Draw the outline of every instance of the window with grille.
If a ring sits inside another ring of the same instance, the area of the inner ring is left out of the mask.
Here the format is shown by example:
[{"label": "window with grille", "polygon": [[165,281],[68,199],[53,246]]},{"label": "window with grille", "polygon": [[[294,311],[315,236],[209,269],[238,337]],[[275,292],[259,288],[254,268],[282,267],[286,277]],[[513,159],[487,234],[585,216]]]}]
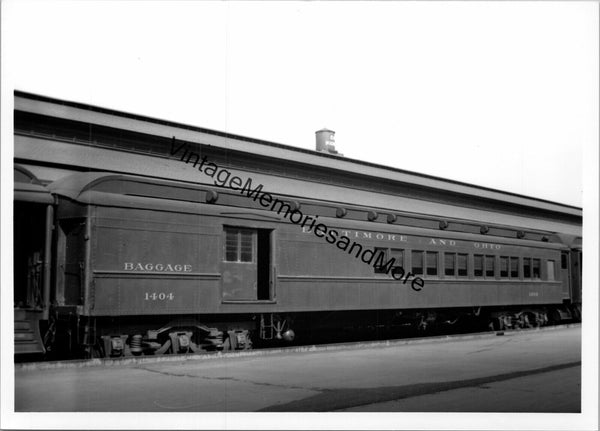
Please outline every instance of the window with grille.
[{"label": "window with grille", "polygon": [[436,276],[438,273],[437,269],[438,257],[438,253],[436,252],[427,252],[425,253],[426,257],[426,266],[427,264],[426,271],[427,275]]},{"label": "window with grille", "polygon": [[524,258],[523,261],[523,277],[526,278],[531,278],[531,259],[529,258]]},{"label": "window with grille", "polygon": [[535,257],[532,261],[532,275],[534,279],[541,279],[541,263],[540,259],[535,259]]},{"label": "window with grille", "polygon": [[505,256],[501,256],[500,259],[500,277],[503,278],[508,278],[509,274],[509,258]]},{"label": "window with grille", "polygon": [[482,255],[474,255],[474,276],[477,277],[483,277],[483,260],[484,256]]},{"label": "window with grille", "polygon": [[448,276],[454,276],[455,274],[455,264],[456,254],[454,253],[444,253],[444,267],[445,275]]},{"label": "window with grille", "polygon": [[387,263],[388,259],[388,249],[386,248],[374,248],[375,255],[375,259],[377,260],[379,255],[381,255],[383,259],[378,261],[383,262],[383,265],[374,266],[374,273],[378,274],[385,273],[386,273],[386,270],[384,265]]},{"label": "window with grille", "polygon": [[412,251],[412,271],[414,275],[422,275],[423,273],[423,251]]},{"label": "window with grille", "polygon": [[486,255],[485,258],[485,263],[486,271],[485,273],[486,277],[494,277],[495,275],[495,257],[493,256]]},{"label": "window with grille", "polygon": [[225,230],[225,261],[230,262],[253,262],[254,256],[253,257],[254,247],[254,231],[250,229],[238,228],[231,228],[227,227]]},{"label": "window with grille", "polygon": [[510,278],[518,278],[519,276],[519,258],[517,257],[510,257]]},{"label": "window with grille", "polygon": [[404,250],[402,249],[391,249],[391,255],[390,257],[395,259],[395,265],[397,266],[404,267]]},{"label": "window with grille", "polygon": [[465,277],[468,275],[468,255],[466,254],[458,254],[457,256],[457,260],[458,276]]}]

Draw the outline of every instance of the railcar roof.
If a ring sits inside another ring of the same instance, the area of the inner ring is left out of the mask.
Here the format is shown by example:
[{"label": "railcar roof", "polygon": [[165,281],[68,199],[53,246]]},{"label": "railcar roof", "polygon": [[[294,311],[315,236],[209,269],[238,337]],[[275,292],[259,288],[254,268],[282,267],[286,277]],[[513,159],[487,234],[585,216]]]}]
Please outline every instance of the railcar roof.
[{"label": "railcar roof", "polygon": [[[489,224],[496,235],[506,235],[505,229],[522,229],[539,238],[546,233],[557,232],[572,236],[581,236],[580,227],[575,224],[509,214],[502,214],[494,211],[470,210],[465,211],[460,208],[436,204],[425,208],[423,202],[402,199],[401,212],[389,206],[393,204],[390,198],[378,199],[376,194],[367,193],[358,200],[364,204],[358,206],[334,199],[331,195],[328,199],[305,198],[287,194],[279,194],[275,195],[288,202],[297,199],[303,205],[312,206],[319,216],[326,216],[326,207],[344,207],[355,214],[347,218],[366,220],[366,211],[374,209],[382,215],[386,214],[422,218],[425,213],[429,221],[434,220],[433,226],[438,230],[438,217],[448,220],[452,226],[450,230],[457,229],[461,230],[468,229],[462,224],[466,222],[471,225]],[[208,190],[216,190],[220,193],[237,197],[237,201],[232,201],[229,205],[264,209],[251,199],[235,191],[220,188],[213,185],[206,185],[104,172],[86,172],[73,174],[55,181],[47,186],[52,193],[64,196],[81,203],[110,204],[113,198],[106,200],[107,195],[116,195],[153,198],[155,201],[176,200],[200,203],[204,201],[204,193]],[[379,217],[379,221],[370,223],[375,226],[386,222],[384,217]],[[104,197],[98,201],[90,198],[99,192]],[[342,190],[334,194],[340,197]]]},{"label": "railcar roof", "polygon": [[319,166],[346,172],[350,175],[355,175],[358,169],[361,174],[391,181],[406,183],[472,196],[478,198],[483,198],[582,217],[581,208],[564,204],[451,180],[340,156],[322,153],[315,151],[209,129],[114,110],[76,102],[62,100],[15,90],[15,109],[22,111],[66,119],[80,121],[169,138],[176,135],[178,139],[210,145],[214,147],[246,153],[257,154],[272,159],[291,160],[313,166]]},{"label": "railcar roof", "polygon": [[14,200],[16,201],[49,204],[54,203],[54,200],[49,191],[29,170],[19,165],[14,165]]}]

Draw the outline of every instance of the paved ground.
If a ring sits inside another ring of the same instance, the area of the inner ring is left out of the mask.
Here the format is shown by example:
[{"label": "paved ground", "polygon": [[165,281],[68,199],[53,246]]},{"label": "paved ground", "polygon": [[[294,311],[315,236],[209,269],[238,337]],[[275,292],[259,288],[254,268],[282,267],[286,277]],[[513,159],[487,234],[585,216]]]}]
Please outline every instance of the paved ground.
[{"label": "paved ground", "polygon": [[572,366],[567,368],[490,383],[484,383],[479,385],[428,394],[379,403],[359,406],[338,411],[355,412],[516,412],[520,413],[533,412],[543,413],[566,412],[580,412],[581,366]]},{"label": "paved ground", "polygon": [[152,363],[122,366],[34,370],[17,370],[15,376],[15,411],[130,411],[175,412],[224,411],[229,412],[260,411],[334,411],[356,408],[363,411],[494,411],[579,412],[581,327],[545,331],[528,331],[509,335],[454,341],[441,341],[380,347],[376,350],[370,349],[271,354],[266,356]]}]

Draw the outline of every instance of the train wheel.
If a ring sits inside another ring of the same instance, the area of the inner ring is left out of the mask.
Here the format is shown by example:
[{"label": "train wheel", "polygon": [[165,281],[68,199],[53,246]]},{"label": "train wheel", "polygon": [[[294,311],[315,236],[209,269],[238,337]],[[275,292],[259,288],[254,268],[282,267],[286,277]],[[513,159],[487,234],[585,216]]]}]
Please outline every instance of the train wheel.
[{"label": "train wheel", "polygon": [[531,326],[528,315],[525,313],[524,313],[519,316],[519,326],[522,328],[530,328]]},{"label": "train wheel", "polygon": [[502,317],[497,317],[499,318],[493,318],[490,324],[491,330],[494,331],[501,331],[505,329],[504,321]]},{"label": "train wheel", "polygon": [[525,326],[526,328],[530,328],[534,325],[531,324],[531,319],[530,319],[528,314],[524,314],[523,316],[525,320]]}]

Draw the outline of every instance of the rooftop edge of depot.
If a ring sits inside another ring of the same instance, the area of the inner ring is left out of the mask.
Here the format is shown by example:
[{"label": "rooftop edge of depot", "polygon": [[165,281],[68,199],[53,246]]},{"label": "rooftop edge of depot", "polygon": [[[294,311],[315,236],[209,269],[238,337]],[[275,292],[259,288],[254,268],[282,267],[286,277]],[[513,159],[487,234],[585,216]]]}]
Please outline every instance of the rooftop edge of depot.
[{"label": "rooftop edge of depot", "polygon": [[[581,217],[582,208],[548,200],[466,183],[345,157],[334,151],[305,149],[259,139],[184,124],[77,102],[58,99],[42,95],[15,90],[15,110],[34,113],[71,120],[75,114],[80,121],[87,121],[93,124],[104,125],[160,136],[170,139],[177,134],[178,139],[193,142],[206,142],[202,138],[208,136],[217,138],[210,141],[208,145],[219,148],[265,156],[274,159],[289,160],[294,157],[297,162],[320,166],[354,174],[358,165],[362,167],[361,174],[394,182],[407,182],[424,187],[431,188],[498,201],[506,203],[538,208]],[[148,130],[148,124],[156,125],[152,130]],[[331,132],[325,128],[316,132]]]}]

